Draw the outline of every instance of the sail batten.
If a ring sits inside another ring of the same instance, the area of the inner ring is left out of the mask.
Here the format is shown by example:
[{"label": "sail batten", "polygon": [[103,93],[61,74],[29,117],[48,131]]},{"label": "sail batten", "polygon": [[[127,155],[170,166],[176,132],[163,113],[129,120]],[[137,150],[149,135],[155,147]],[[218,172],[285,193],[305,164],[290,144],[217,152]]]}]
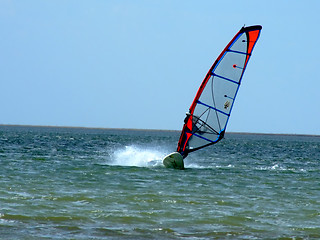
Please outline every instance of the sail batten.
[{"label": "sail batten", "polygon": [[245,52],[236,51],[228,49],[227,52],[231,52],[240,54],[249,55],[250,57],[250,54]]},{"label": "sail batten", "polygon": [[226,115],[229,116],[230,114],[224,112],[212,106],[206,104],[198,100],[197,102],[200,104],[201,104],[209,108],[221,113]]},{"label": "sail batten", "polygon": [[245,70],[248,62],[252,54],[253,49],[259,37],[262,27],[258,25],[257,26],[243,27],[228,44],[213,64],[202,82],[192,103],[187,114],[178,144],[177,152],[181,153],[182,157],[186,157],[188,153],[216,143],[223,138],[233,105]]},{"label": "sail batten", "polygon": [[212,75],[225,80],[232,82],[236,84],[240,84],[240,83],[234,80],[221,76],[213,73]]},{"label": "sail batten", "polygon": [[199,135],[194,133],[193,135],[203,139],[209,142],[213,142],[212,143],[216,141],[211,140],[201,136],[202,135]]}]

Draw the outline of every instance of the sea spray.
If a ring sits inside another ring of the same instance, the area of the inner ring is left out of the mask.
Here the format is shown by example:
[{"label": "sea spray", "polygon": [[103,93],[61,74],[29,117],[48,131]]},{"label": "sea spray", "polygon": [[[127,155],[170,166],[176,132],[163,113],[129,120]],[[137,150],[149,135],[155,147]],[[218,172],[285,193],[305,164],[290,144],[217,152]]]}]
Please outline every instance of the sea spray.
[{"label": "sea spray", "polygon": [[112,165],[127,166],[148,167],[153,166],[158,166],[162,164],[162,159],[166,152],[162,152],[158,150],[152,149],[148,149],[135,146],[125,146],[125,148],[119,149],[114,152],[111,160],[112,160],[110,164]]},{"label": "sea spray", "polygon": [[[111,157],[110,165],[125,166],[148,167],[154,167],[163,166],[162,162],[164,157],[166,156],[169,151],[163,150],[163,151],[153,148],[146,148],[146,147],[130,145],[120,149],[115,150]],[[186,163],[185,168],[208,168],[208,166],[203,166],[195,162],[191,156],[190,159],[186,159]]]}]

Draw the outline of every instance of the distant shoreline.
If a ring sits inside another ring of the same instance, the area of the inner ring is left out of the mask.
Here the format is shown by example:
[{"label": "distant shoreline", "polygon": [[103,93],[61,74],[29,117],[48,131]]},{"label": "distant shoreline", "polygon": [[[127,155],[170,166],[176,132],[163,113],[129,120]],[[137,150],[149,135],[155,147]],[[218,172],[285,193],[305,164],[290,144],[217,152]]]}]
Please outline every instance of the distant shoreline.
[{"label": "distant shoreline", "polygon": [[[181,130],[176,130],[156,129],[147,129],[127,128],[114,128],[94,127],[90,127],[70,126],[59,126],[39,125],[29,125],[9,124],[0,124],[0,127],[21,127],[42,128],[53,128],[68,129],[66,128],[73,129],[78,129],[99,130],[107,130],[128,131],[141,131],[168,132],[175,132],[180,133]],[[302,134],[282,133],[261,133],[241,132],[226,132],[226,135],[230,134],[249,135],[256,135],[277,136],[291,136],[320,137],[320,135],[314,134]]]}]

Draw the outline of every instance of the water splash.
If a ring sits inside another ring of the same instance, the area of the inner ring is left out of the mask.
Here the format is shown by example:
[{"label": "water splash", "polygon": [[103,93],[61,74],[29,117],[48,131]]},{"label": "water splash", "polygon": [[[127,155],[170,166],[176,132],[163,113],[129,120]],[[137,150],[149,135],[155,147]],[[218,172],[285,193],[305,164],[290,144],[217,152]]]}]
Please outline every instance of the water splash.
[{"label": "water splash", "polygon": [[[160,150],[154,147],[145,147],[130,145],[120,149],[115,150],[111,156],[111,160],[108,164],[112,165],[123,166],[151,167],[155,167],[164,166],[162,162],[164,157],[170,153],[171,151],[167,149]],[[201,163],[202,158],[197,157],[193,157],[189,156],[185,161],[185,168],[197,169],[216,168],[216,166],[210,166],[206,163]]]},{"label": "water splash", "polygon": [[146,167],[150,167],[161,166],[162,164],[162,160],[166,153],[153,149],[147,149],[139,147],[133,146],[127,146],[123,149],[120,149],[115,151],[113,154],[112,158],[111,165],[128,166]]}]

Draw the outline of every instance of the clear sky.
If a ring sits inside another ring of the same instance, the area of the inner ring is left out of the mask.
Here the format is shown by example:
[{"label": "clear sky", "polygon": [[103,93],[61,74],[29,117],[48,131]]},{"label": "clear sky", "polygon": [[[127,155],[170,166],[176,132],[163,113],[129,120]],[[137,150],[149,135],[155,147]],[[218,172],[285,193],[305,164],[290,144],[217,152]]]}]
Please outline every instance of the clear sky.
[{"label": "clear sky", "polygon": [[174,0],[72,0],[31,0],[27,1],[11,0],[0,0],[0,124],[18,124],[118,128],[181,129],[185,115],[203,78],[214,61],[225,46],[244,24],[248,26],[258,24],[264,26],[243,78],[228,126],[226,131],[239,132],[285,133],[302,134],[320,134],[320,79],[319,75],[320,61],[319,35],[320,23],[320,1],[280,0],[254,1]]}]

